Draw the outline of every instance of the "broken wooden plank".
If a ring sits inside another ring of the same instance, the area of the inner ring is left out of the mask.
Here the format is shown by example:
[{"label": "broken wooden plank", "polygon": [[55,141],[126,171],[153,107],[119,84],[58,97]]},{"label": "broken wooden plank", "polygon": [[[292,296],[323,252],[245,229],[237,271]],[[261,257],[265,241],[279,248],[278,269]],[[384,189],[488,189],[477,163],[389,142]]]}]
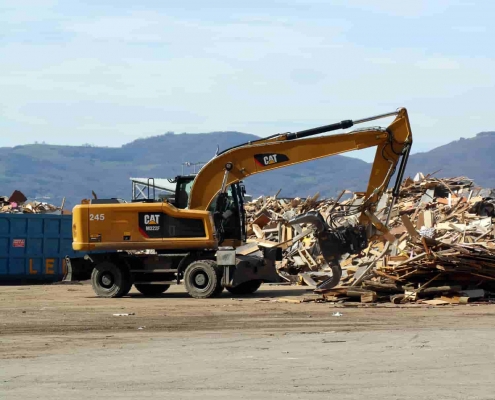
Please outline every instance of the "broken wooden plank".
[{"label": "broken wooden plank", "polygon": [[449,302],[444,300],[438,299],[434,299],[432,300],[421,300],[421,303],[431,305],[437,306],[440,305],[448,305],[451,303]]},{"label": "broken wooden plank", "polygon": [[261,228],[258,225],[254,224],[253,223],[252,228],[255,234],[258,239],[263,239],[265,238],[265,234]]},{"label": "broken wooden plank", "polygon": [[414,227],[414,226],[411,221],[407,215],[403,214],[402,216],[401,214],[401,219],[409,234],[412,238],[420,237],[419,236],[419,234]]},{"label": "broken wooden plank", "polygon": [[377,300],[377,293],[372,291],[365,293],[361,294],[360,301],[361,299],[361,303],[375,303]]}]

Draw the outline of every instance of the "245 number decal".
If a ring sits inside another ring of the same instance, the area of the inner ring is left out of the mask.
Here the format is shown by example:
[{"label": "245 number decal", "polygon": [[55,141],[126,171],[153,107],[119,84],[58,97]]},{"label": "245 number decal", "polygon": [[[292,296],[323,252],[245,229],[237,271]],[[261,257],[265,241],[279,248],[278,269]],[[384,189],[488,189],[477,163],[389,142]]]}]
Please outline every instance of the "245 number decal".
[{"label": "245 number decal", "polygon": [[103,214],[90,214],[89,217],[90,217],[90,221],[104,221],[105,219],[105,215]]}]

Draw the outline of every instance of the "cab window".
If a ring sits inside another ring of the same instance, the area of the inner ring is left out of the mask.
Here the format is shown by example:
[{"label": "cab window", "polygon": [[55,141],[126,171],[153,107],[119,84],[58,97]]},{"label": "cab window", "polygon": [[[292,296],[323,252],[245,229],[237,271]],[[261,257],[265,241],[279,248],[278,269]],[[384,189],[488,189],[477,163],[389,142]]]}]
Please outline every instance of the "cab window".
[{"label": "cab window", "polygon": [[184,209],[188,207],[188,201],[190,193],[193,183],[194,180],[188,180],[180,180],[178,183],[176,193],[176,198],[175,205],[177,208]]}]

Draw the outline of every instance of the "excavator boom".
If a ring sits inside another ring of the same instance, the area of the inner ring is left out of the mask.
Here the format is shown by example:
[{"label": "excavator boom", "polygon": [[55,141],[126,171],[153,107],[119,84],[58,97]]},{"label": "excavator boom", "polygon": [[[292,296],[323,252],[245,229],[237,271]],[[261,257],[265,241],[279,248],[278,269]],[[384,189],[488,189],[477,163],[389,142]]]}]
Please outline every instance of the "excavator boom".
[{"label": "excavator boom", "polygon": [[[289,133],[270,138],[248,143],[225,151],[213,159],[202,168],[194,181],[189,198],[189,208],[193,210],[206,210],[223,186],[243,180],[252,175],[325,157],[376,146],[377,148],[366,193],[366,199],[370,202],[376,202],[380,192],[386,189],[400,157],[412,145],[412,136],[406,108],[402,108],[396,112],[356,121],[346,121],[297,133]],[[347,133],[309,138],[304,138],[328,131],[349,127],[356,124],[392,115],[396,115],[395,119],[387,129],[376,128]],[[226,171],[225,165],[232,165],[231,171]]]}]

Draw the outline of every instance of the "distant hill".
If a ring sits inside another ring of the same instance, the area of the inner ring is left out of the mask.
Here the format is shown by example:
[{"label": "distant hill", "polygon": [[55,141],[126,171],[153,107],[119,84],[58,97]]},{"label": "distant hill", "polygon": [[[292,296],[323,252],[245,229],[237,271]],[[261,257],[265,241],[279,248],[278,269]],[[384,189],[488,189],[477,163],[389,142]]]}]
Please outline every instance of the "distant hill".
[{"label": "distant hill", "polygon": [[[21,190],[30,198],[34,198],[59,204],[65,195],[68,207],[79,203],[82,198],[91,198],[91,191],[95,191],[99,197],[118,197],[130,200],[131,194],[130,177],[143,177],[172,178],[182,173],[182,162],[206,162],[214,156],[218,147],[222,150],[238,144],[257,139],[257,136],[238,132],[213,132],[204,134],[175,134],[171,133],[134,141],[119,148],[111,148],[80,146],[62,146],[42,144],[19,146],[12,148],[0,148],[0,195],[8,195],[15,189]],[[346,157],[336,156],[251,177],[245,182],[250,194],[257,196],[263,194],[274,194],[282,187],[284,196],[307,196],[321,190],[322,195],[333,196],[342,186],[344,175],[347,188],[356,189],[362,188],[369,172],[369,165],[363,161]],[[185,173],[191,173],[193,168],[184,168]]]},{"label": "distant hill", "polygon": [[436,176],[443,177],[466,176],[475,180],[475,183],[483,187],[495,188],[495,132],[480,132],[473,138],[466,139],[462,138],[424,153],[417,153],[410,157],[407,172],[413,174],[418,171],[425,173],[430,173],[441,170]]},{"label": "distant hill", "polygon": [[[69,207],[79,203],[81,199],[91,197],[92,189],[101,197],[118,197],[129,199],[131,195],[130,177],[171,178],[181,174],[183,162],[205,162],[213,157],[218,147],[222,150],[244,142],[257,139],[257,136],[238,132],[214,132],[201,134],[166,134],[134,141],[118,148],[37,144],[0,149],[0,195],[8,195],[17,188],[30,197],[59,204],[65,195]],[[250,177],[245,182],[249,193],[255,196],[263,194],[273,194],[282,189],[281,196],[290,197],[312,195],[318,191],[324,196],[335,196],[341,189],[364,190],[369,176],[371,165],[361,160],[343,156],[334,156]],[[418,170],[427,173],[442,169],[438,176],[467,175],[482,186],[495,187],[495,173],[492,169],[492,154],[495,149],[495,132],[484,132],[471,139],[461,139],[425,153],[419,153],[411,156],[407,172],[413,176]],[[191,168],[185,168],[184,172],[192,172]]]}]

